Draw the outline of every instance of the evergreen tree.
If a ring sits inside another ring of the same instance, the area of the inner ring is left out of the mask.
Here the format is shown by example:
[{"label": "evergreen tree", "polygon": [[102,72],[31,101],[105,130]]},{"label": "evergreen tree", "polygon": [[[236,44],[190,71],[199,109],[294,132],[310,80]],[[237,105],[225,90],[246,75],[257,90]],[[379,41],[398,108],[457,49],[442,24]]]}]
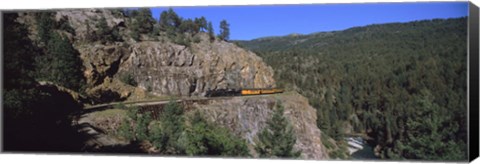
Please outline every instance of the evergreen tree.
[{"label": "evergreen tree", "polygon": [[148,8],[143,8],[141,9],[132,11],[131,16],[132,14],[131,31],[131,37],[135,39],[135,40],[139,40],[141,34],[149,34],[151,35],[154,31],[154,25],[156,21],[155,20],[152,16],[151,10]]},{"label": "evergreen tree", "polygon": [[44,45],[48,44],[48,40],[49,40],[53,29],[54,29],[55,22],[53,19],[53,13],[49,12],[41,12],[36,15],[37,29],[38,34],[40,42]]},{"label": "evergreen tree", "polygon": [[179,28],[182,23],[182,18],[177,15],[172,8],[170,8],[166,11],[163,11],[160,16],[159,24],[160,30],[165,31],[166,31],[168,38],[173,39],[175,39],[177,34],[175,33],[179,32]]},{"label": "evergreen tree", "polygon": [[39,75],[37,76],[42,80],[47,80],[68,88],[79,91],[83,86],[84,79],[83,74],[83,66],[82,61],[79,57],[79,53],[73,47],[70,42],[66,39],[61,37],[58,33],[52,32],[51,36],[47,46],[47,54],[38,57],[36,61]]},{"label": "evergreen tree", "polygon": [[136,139],[140,141],[145,140],[147,140],[149,135],[149,131],[148,127],[151,121],[152,121],[151,114],[147,112],[146,112],[144,113],[143,113],[138,116],[137,116],[135,132],[136,132]]},{"label": "evergreen tree", "polygon": [[18,17],[14,14],[4,14],[4,47],[3,51],[4,55],[4,82],[5,88],[20,88],[33,85],[34,81],[32,74],[34,71],[34,65],[33,67],[34,60],[34,56],[38,55],[37,51],[35,47],[31,42],[28,37],[28,30],[25,26],[18,23],[14,20]]},{"label": "evergreen tree", "polygon": [[223,40],[229,40],[230,31],[229,26],[229,25],[226,20],[222,20],[220,23],[220,31],[219,38]]},{"label": "evergreen tree", "polygon": [[84,37],[85,41],[90,42],[96,40],[95,36],[97,35],[94,35],[92,30],[90,26],[90,22],[87,20],[85,20],[86,30],[85,39]]},{"label": "evergreen tree", "polygon": [[[122,103],[114,105],[114,108],[126,110],[126,116],[123,120],[117,132],[119,136],[124,138],[125,139],[130,141],[133,140],[137,140],[137,137],[135,137],[139,135],[135,133],[136,129],[130,125],[133,123],[139,122],[143,122],[141,121],[139,121],[138,112],[139,111],[138,107],[132,107],[134,106],[128,107],[126,106]],[[145,123],[143,123],[144,127],[148,127],[148,126],[149,125],[145,126]],[[144,134],[146,135],[145,129],[144,131],[145,132]],[[135,128],[138,128],[138,124],[137,127]],[[142,121],[144,122],[146,122],[146,121]],[[142,128],[144,128],[143,127],[139,127]]]},{"label": "evergreen tree", "polygon": [[236,137],[230,133],[227,129],[220,127],[215,126],[204,119],[200,113],[196,112],[190,120],[190,124],[191,126],[186,129],[187,137],[186,154],[195,156],[204,155],[209,155],[232,156],[249,156],[248,148],[245,140]]},{"label": "evergreen tree", "polygon": [[176,14],[172,8],[170,8],[166,11],[164,11],[161,13],[159,23],[162,30],[164,31],[175,30],[173,29],[179,27],[182,22],[181,18]]},{"label": "evergreen tree", "polygon": [[[38,86],[34,76],[38,71],[34,68],[35,62],[34,57],[43,53],[40,48],[33,44],[29,37],[28,30],[25,25],[16,22],[17,13],[5,13],[3,18],[4,32],[4,47],[3,51],[4,57],[4,78],[3,95],[4,121],[4,149],[10,151],[23,151],[27,150],[50,151],[71,150],[74,144],[66,146],[65,142],[57,140],[59,136],[65,137],[68,143],[72,137],[66,127],[70,128],[71,124],[67,125],[67,116],[78,107],[66,96],[59,96],[58,92],[54,89],[46,89],[42,86]],[[51,39],[51,36],[43,39]]]},{"label": "evergreen tree", "polygon": [[139,27],[135,27],[139,25],[138,24],[137,22],[133,22],[132,29],[130,33],[130,38],[131,36],[134,40],[139,41],[140,39],[140,33],[136,30],[135,29]]},{"label": "evergreen tree", "polygon": [[207,22],[206,18],[202,16],[203,17],[197,18],[195,18],[195,22],[194,20],[196,26],[195,29],[195,31],[198,33],[199,32],[207,29]]},{"label": "evergreen tree", "polygon": [[185,144],[182,140],[183,136],[184,126],[183,109],[175,102],[171,101],[166,105],[162,114],[160,117],[160,128],[154,131],[151,139],[154,145],[159,148],[162,153],[167,154],[185,154]]},{"label": "evergreen tree", "polygon": [[36,83],[33,77],[34,73],[34,56],[38,55],[38,48],[36,48],[28,38],[28,29],[23,25],[15,21],[18,16],[15,14],[9,14],[5,13],[3,18],[4,36],[4,45],[3,52],[4,56],[3,61],[4,65],[3,92],[3,99],[5,114],[4,119],[17,119],[23,117],[32,116],[31,108],[36,96],[34,90],[32,89]]},{"label": "evergreen tree", "polygon": [[432,94],[427,90],[421,90],[421,93],[416,105],[414,117],[408,117],[406,123],[407,132],[405,140],[400,143],[397,149],[402,156],[408,159],[447,160],[452,160],[465,159],[465,157],[461,150],[461,145],[457,144],[454,140],[450,140],[448,134],[453,130],[457,132],[458,128],[452,129],[441,125],[447,124],[453,124],[456,122],[447,122],[445,115],[446,110],[441,107],[437,104],[432,102],[434,98]]},{"label": "evergreen tree", "polygon": [[62,16],[58,22],[55,23],[57,24],[55,28],[61,30],[65,31],[73,35],[77,34],[75,32],[75,28],[74,30],[72,26],[71,28],[70,22],[69,24],[68,17],[66,16]]},{"label": "evergreen tree", "polygon": [[121,18],[127,15],[125,13],[124,14],[125,10],[121,8],[116,8],[114,9],[110,9],[110,10],[112,14],[115,18]]},{"label": "evergreen tree", "polygon": [[150,33],[153,31],[153,27],[156,21],[155,20],[152,16],[151,10],[148,8],[143,8],[139,10],[139,13],[137,17],[136,15],[136,20],[140,26],[139,27],[139,32],[145,34]]},{"label": "evergreen tree", "polygon": [[213,23],[209,22],[207,28],[210,39],[211,40],[213,41],[215,38],[215,36],[212,24]]},{"label": "evergreen tree", "polygon": [[181,25],[179,27],[180,33],[188,33],[193,34],[197,32],[196,29],[194,21],[191,20],[191,19],[187,19],[183,21],[182,21]]},{"label": "evergreen tree", "polygon": [[274,112],[272,118],[267,121],[267,125],[258,135],[258,141],[256,144],[255,149],[260,157],[281,157],[279,158],[291,157],[298,158],[301,154],[301,152],[292,150],[297,138],[294,136],[292,128],[287,119],[283,115],[284,109],[280,102],[277,102],[277,108]]},{"label": "evergreen tree", "polygon": [[111,36],[111,32],[110,27],[109,27],[105,17],[102,16],[98,22],[97,21],[96,28],[97,28],[96,35],[102,42],[104,42],[112,40],[110,34]]}]

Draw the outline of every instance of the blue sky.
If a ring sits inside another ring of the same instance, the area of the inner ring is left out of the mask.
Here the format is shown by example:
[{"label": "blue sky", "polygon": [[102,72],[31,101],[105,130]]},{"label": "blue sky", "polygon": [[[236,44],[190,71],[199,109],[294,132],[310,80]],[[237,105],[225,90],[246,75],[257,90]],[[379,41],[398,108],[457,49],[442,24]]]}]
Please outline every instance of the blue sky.
[{"label": "blue sky", "polygon": [[[192,18],[204,16],[213,24],[214,29],[218,34],[219,28],[219,22],[224,19],[228,21],[230,25],[230,40],[247,40],[269,36],[281,36],[293,33],[307,34],[317,32],[342,30],[357,26],[361,26],[394,22],[407,22],[417,20],[421,20],[439,18],[452,18],[468,16],[468,2],[441,2],[435,3],[429,2],[427,3],[375,3],[353,4],[326,4],[304,5],[273,5],[251,6],[219,6],[197,7],[172,7],[177,14],[184,18]],[[168,9],[167,7],[162,7],[158,8],[152,8],[152,15],[158,20],[159,16],[161,12]]]}]

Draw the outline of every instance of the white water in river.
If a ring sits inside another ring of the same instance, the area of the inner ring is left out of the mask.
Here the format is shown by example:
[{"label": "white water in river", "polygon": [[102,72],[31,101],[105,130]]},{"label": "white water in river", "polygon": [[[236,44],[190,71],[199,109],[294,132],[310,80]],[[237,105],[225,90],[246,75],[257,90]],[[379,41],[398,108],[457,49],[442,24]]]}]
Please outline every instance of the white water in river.
[{"label": "white water in river", "polygon": [[352,158],[353,159],[376,159],[378,158],[374,156],[373,148],[366,143],[361,137],[348,137],[346,138],[345,138],[348,144],[349,155],[350,154]]}]

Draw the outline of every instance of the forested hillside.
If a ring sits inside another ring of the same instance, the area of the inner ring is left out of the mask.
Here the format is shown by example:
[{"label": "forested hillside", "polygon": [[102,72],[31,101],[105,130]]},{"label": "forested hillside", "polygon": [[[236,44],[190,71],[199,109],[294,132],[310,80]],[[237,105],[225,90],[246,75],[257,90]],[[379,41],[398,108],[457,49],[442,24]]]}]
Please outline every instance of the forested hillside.
[{"label": "forested hillside", "polygon": [[3,13],[4,55],[3,111],[3,151],[30,152],[67,152],[138,153],[159,155],[279,158],[329,159],[320,138],[321,131],[316,126],[315,109],[309,105],[307,99],[298,94],[257,97],[232,97],[223,99],[205,98],[206,93],[216,89],[239,88],[268,88],[274,86],[273,71],[260,57],[229,42],[230,24],[225,20],[220,21],[219,34],[215,33],[211,23],[203,16],[193,19],[180,17],[171,8],[160,13],[160,20],[155,20],[149,8],[136,9],[94,9],[18,12]]},{"label": "forested hillside", "polygon": [[290,90],[296,90],[308,98],[317,110],[318,119],[317,124],[319,128],[340,143],[346,134],[357,133],[364,133],[373,138],[370,143],[375,147],[375,152],[380,158],[396,159],[463,160],[467,158],[466,76],[467,18],[463,17],[454,19],[440,19],[400,23],[385,24],[351,28],[343,31],[325,32],[313,34],[266,38],[248,41],[237,41],[238,44],[255,52],[275,70],[275,78],[280,86]]}]

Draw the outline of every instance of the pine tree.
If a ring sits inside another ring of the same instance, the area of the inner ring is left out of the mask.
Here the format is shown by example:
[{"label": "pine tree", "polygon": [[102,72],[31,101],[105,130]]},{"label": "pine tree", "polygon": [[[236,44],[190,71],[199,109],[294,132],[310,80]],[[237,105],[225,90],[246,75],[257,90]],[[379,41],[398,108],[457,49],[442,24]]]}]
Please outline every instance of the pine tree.
[{"label": "pine tree", "polygon": [[137,17],[136,16],[136,20],[140,26],[139,27],[139,32],[145,34],[151,33],[153,31],[153,27],[156,21],[155,20],[152,16],[151,10],[148,8],[143,8],[139,10],[139,13]]},{"label": "pine tree", "polygon": [[136,139],[140,141],[148,139],[149,134],[149,130],[148,127],[151,121],[152,121],[151,114],[147,112],[143,113],[138,116],[137,115],[136,126],[136,130],[135,128],[136,135]]},{"label": "pine tree", "polygon": [[3,89],[4,118],[7,119],[18,119],[17,118],[32,114],[31,106],[37,97],[32,89],[35,84],[34,75],[34,56],[38,55],[38,48],[32,44],[28,37],[28,29],[23,25],[15,21],[18,15],[14,14],[4,13],[3,17],[4,37],[3,53],[4,57],[3,59],[4,67]]},{"label": "pine tree", "polygon": [[32,75],[34,71],[34,67],[33,65],[34,61],[33,56],[38,55],[36,49],[29,39],[28,36],[28,30],[25,26],[18,23],[14,20],[18,17],[13,14],[5,14],[4,21],[4,49],[3,51],[5,56],[4,59],[4,74],[5,78],[4,84],[6,88],[20,88],[26,86],[30,86],[34,83]]},{"label": "pine tree", "polygon": [[143,34],[147,34],[152,35],[153,32],[154,34],[154,25],[156,21],[155,20],[152,16],[151,10],[148,8],[143,8],[141,9],[132,11],[131,15],[133,19],[131,21],[131,37],[136,40],[140,40],[140,35]]},{"label": "pine tree", "polygon": [[95,35],[94,35],[91,27],[90,26],[90,22],[87,20],[85,20],[86,30],[85,39],[84,37],[85,41],[90,42],[94,41],[96,40]]},{"label": "pine tree", "polygon": [[202,16],[203,17],[197,18],[195,18],[195,32],[199,33],[198,32],[208,29],[207,28],[207,22],[206,18]]},{"label": "pine tree", "polygon": [[162,30],[167,31],[170,29],[173,29],[179,27],[182,22],[182,19],[176,14],[172,8],[170,8],[166,11],[164,11],[161,13],[159,23]]},{"label": "pine tree", "polygon": [[167,35],[167,37],[173,40],[175,40],[177,36],[177,33],[180,32],[179,28],[182,23],[182,18],[177,15],[173,10],[174,9],[170,8],[166,11],[163,11],[160,16],[159,25],[160,30],[165,31]]},{"label": "pine tree", "polygon": [[197,32],[196,29],[194,21],[191,20],[191,19],[187,19],[183,21],[182,21],[181,25],[179,27],[180,33],[188,33],[192,34]]},{"label": "pine tree", "polygon": [[284,109],[280,102],[277,102],[277,108],[274,112],[272,118],[267,121],[267,125],[258,135],[258,141],[256,144],[255,149],[260,157],[281,157],[279,158],[292,157],[296,158],[301,155],[301,151],[294,151],[293,147],[296,141],[296,137],[294,135],[293,130],[287,119],[283,115]]},{"label": "pine tree", "polygon": [[415,116],[409,117],[406,122],[407,131],[405,140],[403,141],[398,149],[402,154],[401,155],[409,159],[422,159],[433,160],[437,159],[446,160],[454,160],[465,159],[466,157],[460,150],[463,145],[455,143],[455,141],[449,139],[449,134],[458,130],[458,126],[453,126],[456,128],[441,126],[443,125],[450,124],[454,124],[454,122],[447,121],[444,115],[446,110],[441,107],[437,104],[433,102],[434,98],[430,91],[426,90],[421,90],[421,94],[416,103]]},{"label": "pine tree", "polygon": [[215,36],[212,24],[213,23],[209,22],[207,27],[208,33],[210,37],[210,39],[212,42],[215,38]]},{"label": "pine tree", "polygon": [[82,61],[79,57],[79,53],[75,50],[71,44],[67,39],[63,38],[56,32],[52,32],[51,36],[47,46],[47,54],[38,57],[36,62],[38,71],[38,77],[43,80],[47,80],[68,88],[79,91],[83,86],[84,79],[83,74],[83,66]]},{"label": "pine tree", "polygon": [[55,22],[53,19],[53,14],[50,12],[41,12],[36,16],[37,28],[37,30],[40,42],[44,45],[47,45],[50,39],[52,31],[54,28]]},{"label": "pine tree", "polygon": [[96,35],[99,39],[103,42],[111,41],[112,40],[110,27],[109,27],[105,17],[102,16],[98,22],[97,21],[96,28],[97,28]]},{"label": "pine tree", "polygon": [[202,155],[210,155],[233,156],[250,156],[246,141],[242,139],[235,136],[225,128],[216,126],[204,119],[201,113],[196,112],[190,120],[190,125],[186,130],[187,135],[187,139],[186,154],[195,156]]},{"label": "pine tree", "polygon": [[230,31],[229,26],[230,26],[227,22],[226,20],[222,20],[220,23],[220,31],[219,38],[223,40],[229,40]]},{"label": "pine tree", "polygon": [[160,126],[153,129],[151,140],[156,147],[159,148],[162,153],[167,154],[174,154],[178,155],[185,154],[185,143],[181,141],[184,129],[184,124],[183,111],[182,107],[175,102],[171,101],[166,105],[162,114],[160,117]]}]

